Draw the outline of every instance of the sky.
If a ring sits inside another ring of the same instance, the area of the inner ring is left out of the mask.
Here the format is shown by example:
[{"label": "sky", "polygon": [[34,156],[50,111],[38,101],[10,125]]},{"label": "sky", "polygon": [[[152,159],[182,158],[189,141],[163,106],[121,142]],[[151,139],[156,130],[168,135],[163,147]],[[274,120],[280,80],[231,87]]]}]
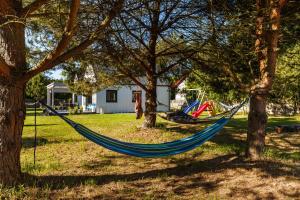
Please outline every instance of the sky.
[{"label": "sky", "polygon": [[63,79],[63,76],[61,75],[62,71],[62,69],[56,69],[54,70],[53,70],[51,75],[50,76],[51,78],[56,79]]}]

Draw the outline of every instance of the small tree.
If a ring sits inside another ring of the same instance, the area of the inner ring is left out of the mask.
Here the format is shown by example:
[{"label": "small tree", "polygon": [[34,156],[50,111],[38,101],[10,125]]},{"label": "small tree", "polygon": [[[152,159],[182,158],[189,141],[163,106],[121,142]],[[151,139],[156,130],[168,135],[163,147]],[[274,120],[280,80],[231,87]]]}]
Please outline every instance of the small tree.
[{"label": "small tree", "polygon": [[38,100],[43,100],[45,97],[46,99],[47,91],[47,87],[46,87],[51,81],[46,75],[42,74],[38,74],[29,81],[26,86],[26,97],[31,99]]}]

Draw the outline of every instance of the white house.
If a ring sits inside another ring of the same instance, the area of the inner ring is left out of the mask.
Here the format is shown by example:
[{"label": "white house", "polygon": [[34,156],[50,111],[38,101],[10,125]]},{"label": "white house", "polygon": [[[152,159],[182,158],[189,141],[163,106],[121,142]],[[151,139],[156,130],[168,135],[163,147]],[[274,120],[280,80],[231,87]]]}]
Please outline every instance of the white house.
[{"label": "white house", "polygon": [[[95,93],[91,96],[87,97],[80,95],[72,94],[69,90],[67,86],[62,83],[52,83],[47,86],[47,104],[51,106],[55,106],[56,101],[55,96],[63,96],[61,94],[62,93],[69,97],[69,102],[76,104],[83,108],[84,111],[90,111],[103,114],[104,113],[121,113],[134,112],[135,98],[135,93],[141,94],[142,100],[142,106],[145,111],[145,92],[138,86],[134,84],[118,85],[104,89]],[[158,80],[157,89],[157,100],[158,102],[157,111],[166,112],[170,110],[170,86],[166,83]],[[56,91],[60,94],[61,95],[56,95]]]}]

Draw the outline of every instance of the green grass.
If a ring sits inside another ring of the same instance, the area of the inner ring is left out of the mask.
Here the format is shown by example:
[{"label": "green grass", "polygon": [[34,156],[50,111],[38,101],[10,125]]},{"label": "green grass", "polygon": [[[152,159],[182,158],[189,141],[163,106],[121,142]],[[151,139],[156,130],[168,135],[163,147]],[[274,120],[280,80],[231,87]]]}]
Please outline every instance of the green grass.
[{"label": "green grass", "polygon": [[[216,191],[228,188],[218,186],[214,182],[215,176],[210,175],[212,171],[221,172],[218,176],[226,182],[226,176],[222,174],[232,169],[236,174],[239,170],[248,169],[252,164],[247,161],[243,160],[241,156],[245,150],[245,145],[247,121],[245,116],[237,115],[215,138],[192,151],[182,154],[165,158],[147,159],[137,158],[121,155],[98,146],[90,142],[78,134],[69,126],[56,116],[37,116],[38,141],[36,166],[33,165],[34,132],[34,114],[31,109],[26,118],[23,136],[23,147],[21,157],[22,171],[26,174],[24,184],[15,188],[7,189],[0,187],[0,199],[21,199],[26,198],[31,199],[40,198],[44,199],[53,198],[68,198],[131,199],[137,196],[143,199],[181,199],[182,195],[190,199],[220,199],[229,197]],[[171,123],[158,118],[157,128],[145,131],[141,129],[142,120],[135,120],[135,114],[92,114],[88,115],[76,115],[68,116],[73,120],[79,122],[95,131],[111,137],[130,142],[151,143],[165,142],[188,136],[203,128],[207,125],[198,125],[188,126]],[[290,124],[299,122],[300,116],[294,117],[270,117],[267,139],[267,145],[264,155],[267,160],[253,166],[260,169],[262,173],[287,175],[287,171],[282,171],[282,166],[295,175],[299,172],[292,167],[300,161],[299,144],[299,134],[293,134],[277,135],[271,131],[273,126],[281,124]],[[268,167],[274,165],[270,172]],[[206,179],[201,178],[206,175]]]}]

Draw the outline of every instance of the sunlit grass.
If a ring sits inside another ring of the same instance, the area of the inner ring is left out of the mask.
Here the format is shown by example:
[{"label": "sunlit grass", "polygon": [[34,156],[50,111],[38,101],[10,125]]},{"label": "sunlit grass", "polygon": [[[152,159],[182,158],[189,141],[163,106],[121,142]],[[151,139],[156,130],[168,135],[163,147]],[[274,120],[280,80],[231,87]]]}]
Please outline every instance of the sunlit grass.
[{"label": "sunlit grass", "polygon": [[[198,168],[210,171],[212,166],[204,161],[228,155],[243,155],[246,147],[245,142],[246,138],[247,122],[246,115],[236,115],[232,121],[213,139],[192,151],[182,154],[165,158],[146,159],[131,157],[115,153],[94,144],[78,134],[58,117],[54,116],[42,116],[38,115],[37,120],[38,139],[36,165],[33,164],[34,135],[34,118],[32,110],[26,118],[23,136],[23,147],[21,156],[22,170],[25,174],[30,174],[35,177],[26,178],[24,185],[9,189],[0,188],[0,198],[15,199],[30,198],[61,198],[65,195],[69,198],[111,198],[112,193],[116,199],[136,198],[136,194],[144,199],[156,199],[161,198],[178,199],[182,196],[177,191],[184,190],[180,187],[168,186],[180,181],[184,185],[194,180],[193,176],[199,176],[203,173],[197,174]],[[171,123],[158,118],[157,128],[148,130],[141,130],[142,120],[135,120],[135,114],[90,114],[88,115],[72,115],[68,117],[97,132],[123,141],[145,143],[157,143],[169,141],[186,137],[202,129],[208,125],[194,125],[190,126]],[[299,148],[299,138],[298,134],[279,136],[274,133],[272,127],[278,124],[292,124],[300,121],[300,116],[294,117],[269,117],[269,125],[267,137],[267,145],[264,156],[273,162],[287,163],[300,161]],[[198,191],[195,187],[186,188],[188,199],[199,199]],[[209,199],[222,198],[220,193],[207,193],[200,184],[200,193]],[[196,175],[187,175],[181,178],[180,173],[196,173]],[[146,173],[154,169],[153,174]],[[83,194],[77,194],[78,189]],[[108,184],[103,184],[108,180]],[[142,190],[141,185],[145,185]],[[286,166],[294,166],[289,164]]]}]

